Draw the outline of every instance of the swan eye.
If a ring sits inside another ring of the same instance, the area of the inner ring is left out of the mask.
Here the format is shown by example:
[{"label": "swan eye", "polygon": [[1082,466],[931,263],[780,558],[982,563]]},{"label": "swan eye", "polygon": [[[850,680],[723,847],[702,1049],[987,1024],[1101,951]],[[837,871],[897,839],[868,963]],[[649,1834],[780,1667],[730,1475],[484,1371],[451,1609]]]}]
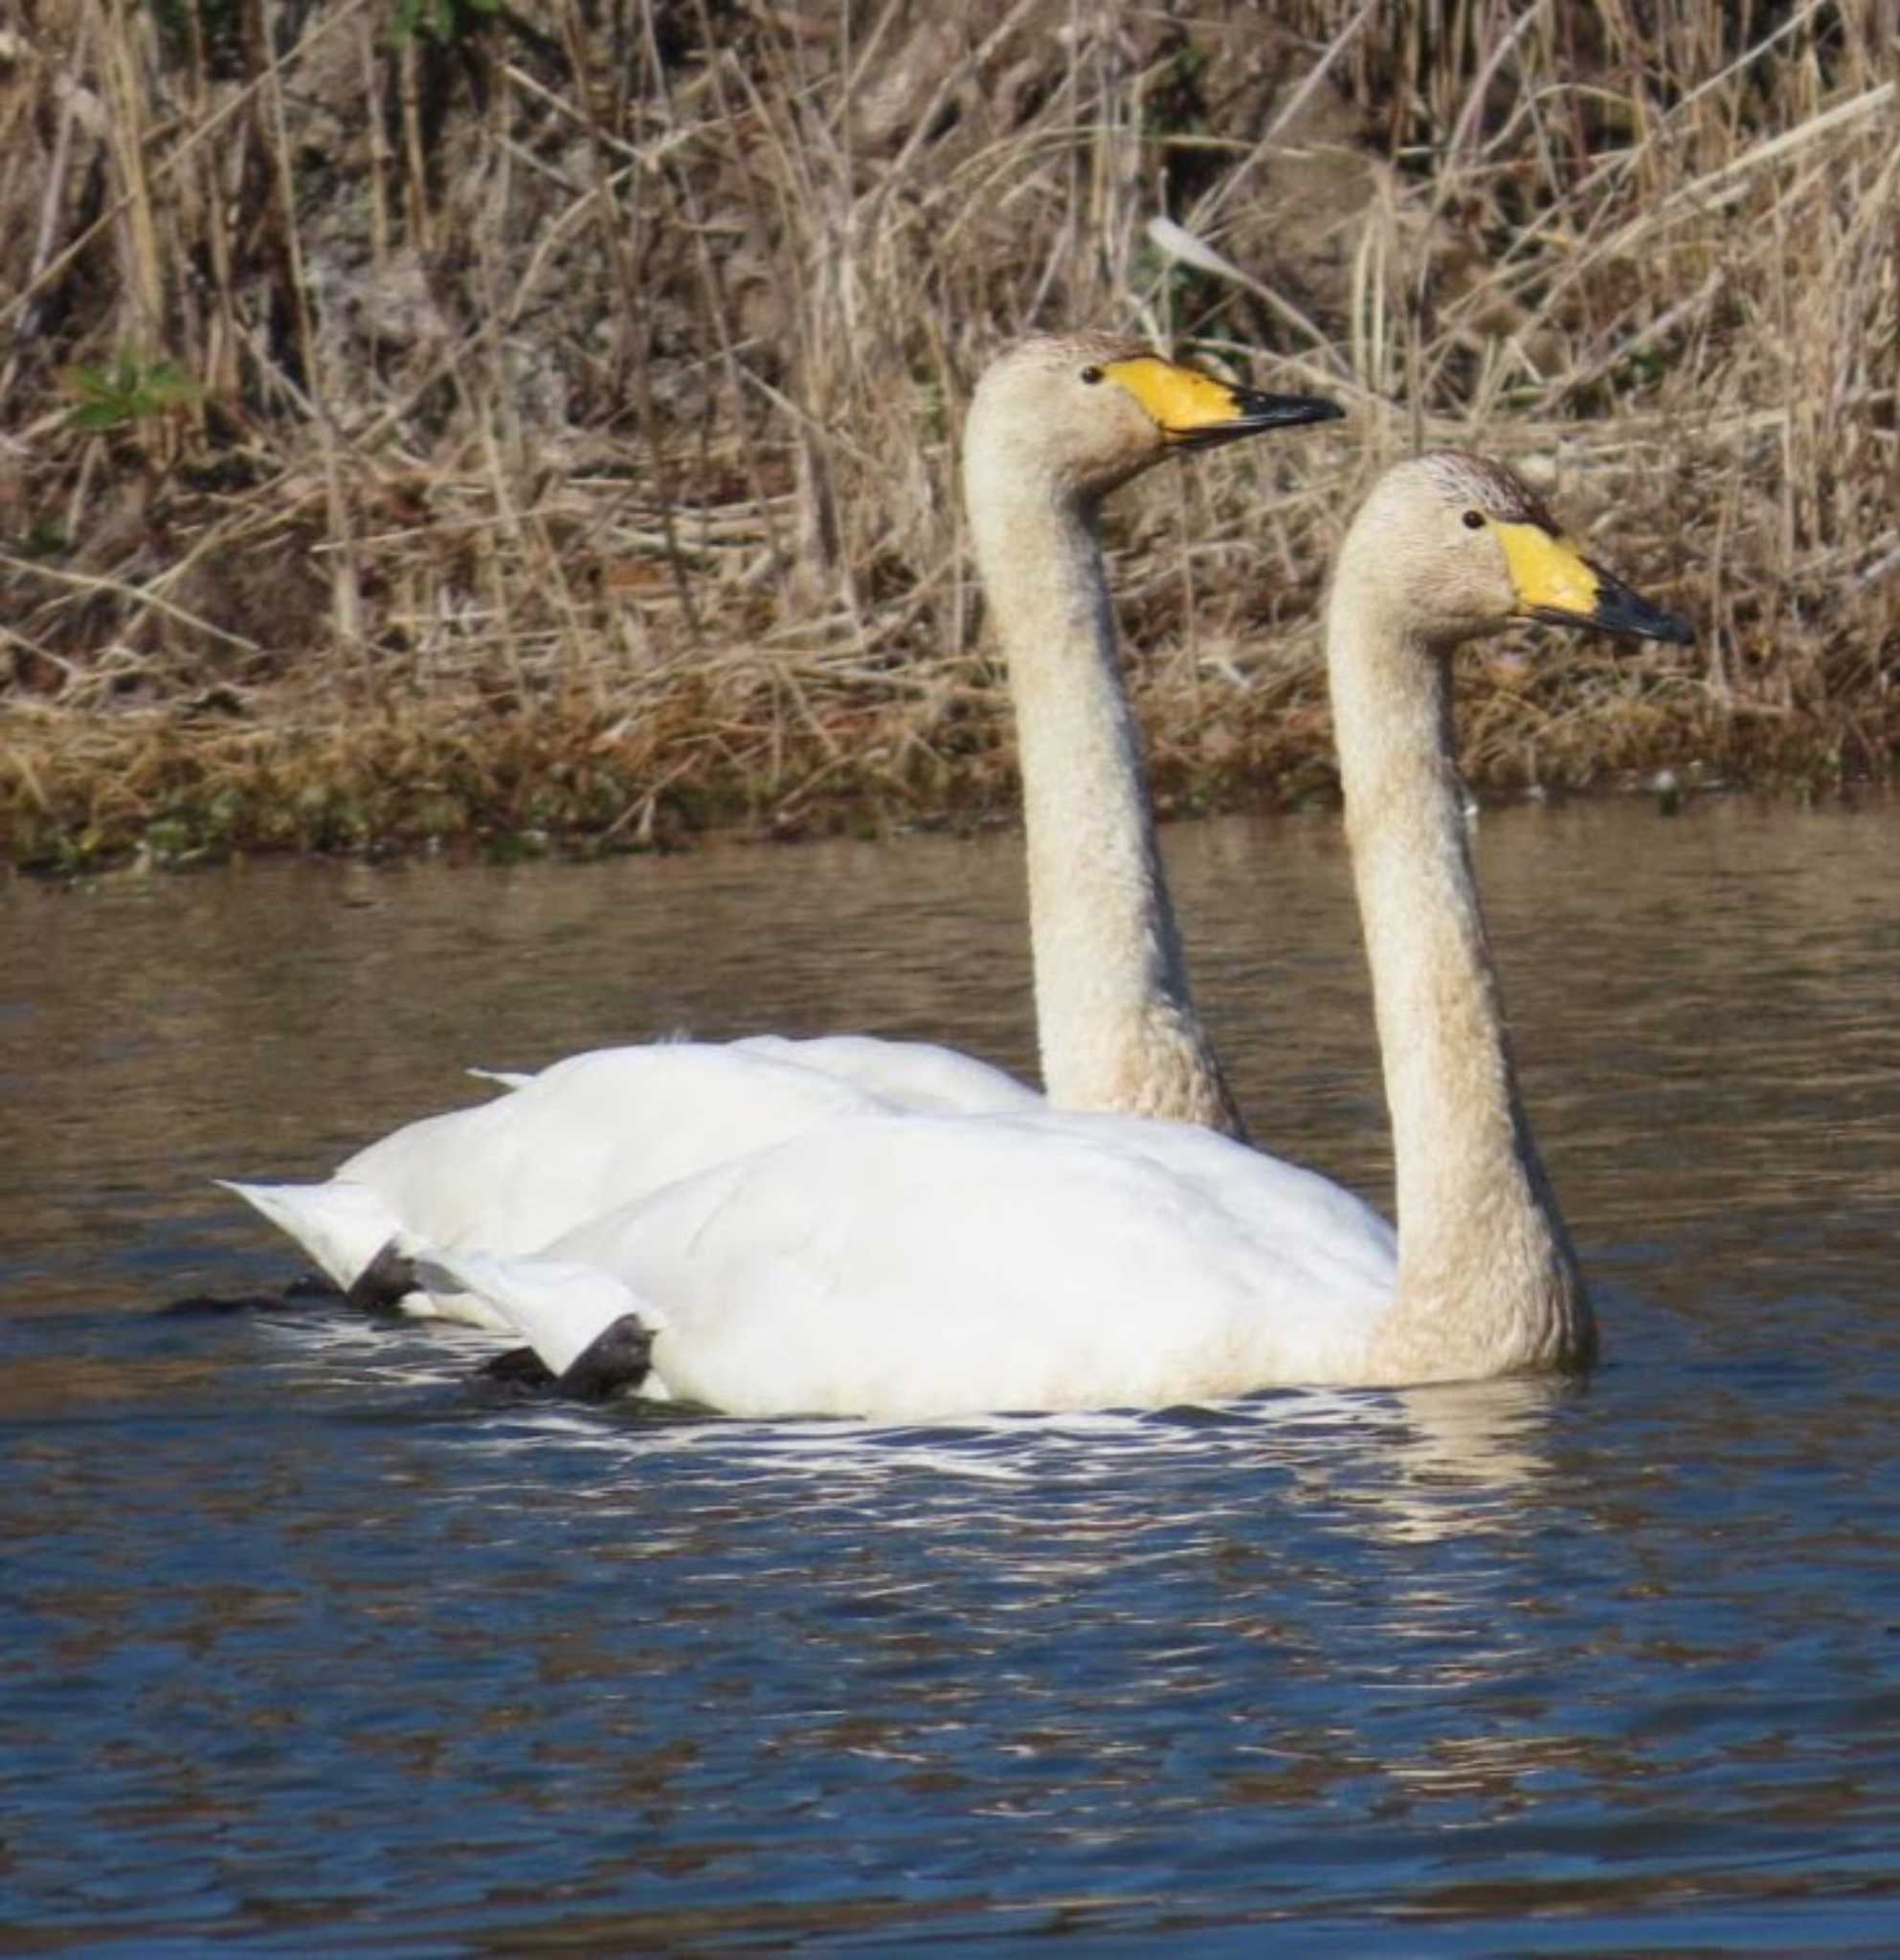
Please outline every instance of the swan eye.
[{"label": "swan eye", "polygon": [[1462,522],[1466,528],[1472,530],[1482,529],[1486,522],[1482,513],[1475,509],[1467,509],[1463,515]]},{"label": "swan eye", "polygon": [[1080,378],[1086,385],[1092,386],[1100,383],[1104,377],[1104,372],[1101,367],[1089,364],[1081,369]]}]

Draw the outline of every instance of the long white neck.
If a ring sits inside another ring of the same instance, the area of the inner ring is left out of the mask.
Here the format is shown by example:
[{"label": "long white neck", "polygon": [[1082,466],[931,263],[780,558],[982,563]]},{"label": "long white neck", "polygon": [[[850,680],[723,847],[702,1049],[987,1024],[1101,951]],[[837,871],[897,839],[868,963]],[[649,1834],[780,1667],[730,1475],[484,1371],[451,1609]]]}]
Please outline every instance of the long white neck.
[{"label": "long white neck", "polygon": [[1378,1365],[1396,1380],[1479,1377],[1518,1369],[1587,1363],[1595,1348],[1594,1326],[1572,1248],[1522,1108],[1497,985],[1476,888],[1450,741],[1448,659],[1413,641],[1380,600],[1376,546],[1358,551],[1351,535],[1339,560],[1328,628],[1330,679],[1356,891],[1367,945],[1395,1150],[1400,1266],[1395,1306],[1380,1329]]},{"label": "long white neck", "polygon": [[973,459],[969,501],[977,557],[1007,657],[1017,720],[1026,834],[1036,999],[1044,1089],[1058,1107],[1171,1116],[1244,1137],[1244,1127],[1192,1002],[1179,936],[1161,866],[1133,722],[1122,679],[1110,601],[1093,510],[1044,479],[1017,484],[986,480]]}]

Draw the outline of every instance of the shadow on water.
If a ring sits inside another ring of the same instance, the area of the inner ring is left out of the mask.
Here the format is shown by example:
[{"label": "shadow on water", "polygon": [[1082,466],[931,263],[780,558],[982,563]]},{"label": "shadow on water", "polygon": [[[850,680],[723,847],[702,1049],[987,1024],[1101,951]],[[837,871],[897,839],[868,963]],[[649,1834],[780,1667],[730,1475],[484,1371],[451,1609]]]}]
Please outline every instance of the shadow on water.
[{"label": "shadow on water", "polygon": [[[1600,808],[1486,818],[1480,851],[1533,1110],[1597,1283],[1610,1355],[1590,1381],[1263,1396],[1221,1408],[895,1428],[574,1408],[481,1385],[482,1337],[351,1317],[326,1298],[283,1296],[292,1261],[204,1183],[212,1173],[311,1174],[382,1125],[461,1095],[465,1062],[518,1064],[655,1028],[856,1025],[946,1034],[1017,1067],[1029,1049],[1014,845],[842,848],[496,875],[273,866],[154,887],[0,892],[9,936],[38,961],[0,982],[0,1066],[22,1147],[0,1169],[0,1946],[177,1950],[681,1949],[973,1944],[1067,1933],[1095,1950],[1449,1953],[1889,1953],[1900,1915],[1900,1335],[1891,1251],[1900,1231],[1900,1057],[1889,1012],[1900,927],[1892,818],[1761,814],[1737,806],[1674,823]],[[1238,921],[1196,954],[1259,1132],[1379,1194],[1386,1169],[1366,1004],[1336,832],[1296,822],[1171,834],[1188,920]],[[233,1312],[149,1313],[191,1292],[253,1302]]]}]

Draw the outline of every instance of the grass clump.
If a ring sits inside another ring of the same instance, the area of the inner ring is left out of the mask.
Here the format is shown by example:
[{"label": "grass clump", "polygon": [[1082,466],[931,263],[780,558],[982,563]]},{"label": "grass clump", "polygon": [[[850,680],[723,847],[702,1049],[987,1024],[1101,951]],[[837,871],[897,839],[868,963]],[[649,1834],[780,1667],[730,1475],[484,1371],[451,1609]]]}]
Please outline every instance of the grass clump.
[{"label": "grass clump", "polygon": [[1315,620],[1325,565],[1370,476],[1419,442],[1466,442],[1541,474],[1605,557],[1702,626],[1695,649],[1509,648],[1468,670],[1465,764],[1491,783],[1590,781],[1654,767],[1817,788],[1891,766],[1900,657],[1900,132],[1894,1],[1702,0],[1657,10],[1407,0],[1075,11],[1064,0],[735,7],[726,0],[326,0],[271,14],[210,0],[37,0],[0,58],[0,856],[56,869],[137,854],[177,864],[234,850],[650,848],[714,822],[781,834],[988,812],[1011,795],[1011,732],[961,541],[952,442],[975,373],[1003,338],[1034,326],[1109,325],[1183,345],[1258,383],[1330,390],[1353,411],[1344,434],[1291,434],[1145,481],[1117,512],[1118,576],[1162,798],[1179,810],[1324,795],[1331,779]]}]

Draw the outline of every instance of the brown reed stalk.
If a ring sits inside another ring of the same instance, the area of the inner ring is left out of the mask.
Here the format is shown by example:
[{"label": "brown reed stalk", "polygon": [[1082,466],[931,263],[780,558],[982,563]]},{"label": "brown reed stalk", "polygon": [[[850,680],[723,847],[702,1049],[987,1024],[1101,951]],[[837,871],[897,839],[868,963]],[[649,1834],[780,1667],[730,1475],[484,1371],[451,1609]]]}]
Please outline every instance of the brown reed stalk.
[{"label": "brown reed stalk", "polygon": [[1540,474],[1595,547],[1699,617],[1701,645],[1618,659],[1598,649],[1472,668],[1466,766],[1497,783],[1597,781],[1658,765],[1816,785],[1889,768],[1900,730],[1900,6],[1893,0],[1691,0],[1669,10],[1465,0],[1311,0],[1134,11],[1034,0],[727,5],[727,0],[524,0],[493,13],[463,1],[322,0],[294,17],[188,0],[34,0],[30,33],[0,38],[0,841],[11,860],[75,866],[140,848],[160,860],[244,844],[324,849],[526,834],[646,843],[733,814],[776,832],[1007,796],[1010,729],[964,556],[953,439],[976,370],[1006,336],[1040,324],[1165,334],[1257,382],[1333,388],[1354,411],[1350,432],[1264,442],[1138,487],[1116,507],[1116,570],[1162,791],[1182,805],[1309,794],[1330,773],[1316,621],[1326,562],[1376,464],[1425,441],[1486,447]]}]

